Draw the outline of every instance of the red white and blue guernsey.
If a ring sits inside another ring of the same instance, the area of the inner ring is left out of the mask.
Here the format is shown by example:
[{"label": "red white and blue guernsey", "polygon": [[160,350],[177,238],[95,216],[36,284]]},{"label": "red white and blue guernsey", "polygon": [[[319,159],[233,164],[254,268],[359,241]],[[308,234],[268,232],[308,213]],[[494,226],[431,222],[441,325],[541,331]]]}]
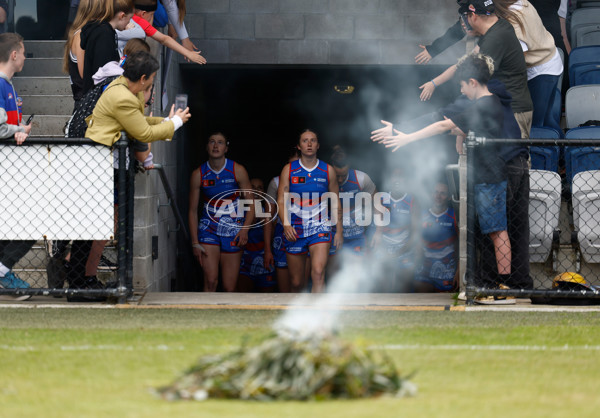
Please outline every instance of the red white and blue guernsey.
[{"label": "red white and blue guernsey", "polygon": [[395,255],[400,253],[398,260],[401,266],[408,267],[412,266],[414,262],[412,248],[407,248],[411,239],[412,221],[412,217],[414,201],[413,197],[406,193],[399,199],[393,199],[390,193],[384,198],[382,203],[389,211],[390,217],[388,225],[383,227],[383,244],[386,250],[389,255]]},{"label": "red white and blue guernsey", "polygon": [[[280,216],[277,214],[272,245],[272,250],[275,267],[280,268],[287,268],[287,261],[284,243],[284,231]],[[276,176],[271,181],[268,188],[267,193],[274,202],[277,202],[277,189],[278,191],[280,177]]]},{"label": "red white and blue guernsey", "polygon": [[435,286],[435,288],[441,291],[447,291],[452,290],[457,266],[455,251],[455,247],[458,236],[458,231],[455,213],[453,208],[449,207],[446,211],[437,215],[429,210],[423,212],[422,219],[423,256],[423,264],[419,269],[416,275],[415,279],[429,283]]},{"label": "red white and blue guernsey", "polygon": [[7,114],[7,119],[6,123],[10,125],[14,125],[18,126],[22,121],[22,100],[17,94],[12,83],[0,74],[0,108],[3,108]]},{"label": "red white and blue guernsey", "polygon": [[[204,203],[201,218],[199,222],[198,230],[199,241],[204,243],[217,245],[217,242],[211,242],[211,236],[224,237],[234,237],[239,231],[244,222],[244,217],[242,213],[238,217],[239,187],[235,174],[235,162],[227,158],[223,167],[218,171],[214,170],[207,161],[199,167],[201,178],[201,193]],[[234,250],[239,251],[239,247]]]},{"label": "red white and blue guernsey", "polygon": [[299,199],[293,199],[291,205],[288,209],[291,219],[291,224],[296,231],[298,237],[303,238],[322,232],[331,232],[331,226],[329,210],[326,200],[322,199],[323,195],[329,191],[329,176],[327,163],[317,160],[317,164],[312,168],[308,169],[302,165],[301,160],[295,160],[290,163],[289,184],[289,192],[297,195]]},{"label": "red white and blue guernsey", "polygon": [[328,204],[324,196],[329,190],[329,173],[327,163],[317,160],[317,164],[311,168],[307,168],[302,165],[301,160],[297,160],[290,163],[289,182],[289,192],[292,198],[288,200],[288,212],[291,224],[294,228],[298,237],[297,242],[291,242],[286,239],[284,240],[286,252],[292,254],[302,254],[307,252],[309,246],[320,243],[331,243],[331,224]]}]

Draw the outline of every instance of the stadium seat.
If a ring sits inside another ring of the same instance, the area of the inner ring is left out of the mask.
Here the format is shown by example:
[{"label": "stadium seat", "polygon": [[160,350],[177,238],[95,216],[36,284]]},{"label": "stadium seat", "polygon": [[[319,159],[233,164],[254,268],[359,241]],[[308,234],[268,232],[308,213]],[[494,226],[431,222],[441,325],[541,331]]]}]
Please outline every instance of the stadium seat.
[{"label": "stadium seat", "polygon": [[569,88],[566,94],[565,105],[565,116],[568,129],[575,128],[589,120],[600,120],[600,85],[581,85]]},{"label": "stadium seat", "polygon": [[530,235],[529,248],[529,260],[533,263],[545,263],[553,249],[557,250],[557,244],[559,217],[561,201],[561,179],[559,173],[543,170],[532,170],[530,172],[530,189],[529,212]]},{"label": "stadium seat", "polygon": [[573,208],[573,218],[579,246],[579,250],[584,260],[589,263],[600,263],[600,170],[580,172],[576,174],[573,180],[572,192]]},{"label": "stadium seat", "polygon": [[589,45],[600,45],[600,7],[584,7],[573,11],[571,18],[570,39],[572,48]]},{"label": "stadium seat", "polygon": [[[596,170],[600,169],[600,146],[596,147],[570,147],[565,147],[565,160],[567,185],[571,184],[574,176],[578,173],[584,171]],[[600,126],[590,126],[586,127],[575,128],[568,131],[565,136],[566,139],[600,139]]]},{"label": "stadium seat", "polygon": [[[559,146],[530,146],[531,166],[532,169],[543,170],[558,172],[559,151]],[[561,139],[561,133],[554,128],[546,127],[532,127],[530,133],[530,138],[535,139]]]},{"label": "stadium seat", "polygon": [[570,53],[569,58],[568,69],[570,85],[573,86],[589,84],[600,84],[600,45],[598,46],[583,46],[575,48]]}]

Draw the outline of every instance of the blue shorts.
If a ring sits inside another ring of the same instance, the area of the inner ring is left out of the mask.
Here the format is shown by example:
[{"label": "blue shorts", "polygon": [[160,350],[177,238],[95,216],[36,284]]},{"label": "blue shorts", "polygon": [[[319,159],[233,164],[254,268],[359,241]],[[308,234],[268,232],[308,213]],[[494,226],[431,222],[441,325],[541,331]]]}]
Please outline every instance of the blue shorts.
[{"label": "blue shorts", "polygon": [[272,251],[274,259],[274,263],[276,268],[287,268],[287,262],[285,250],[284,245],[283,226],[281,224],[277,223],[275,227],[275,232],[273,240]]},{"label": "blue shorts", "polygon": [[270,271],[264,268],[264,259],[263,254],[250,253],[244,252],[241,262],[239,274],[250,278],[256,286],[263,288],[267,288],[275,286],[277,283],[274,277],[273,271]]},{"label": "blue shorts", "polygon": [[236,246],[233,240],[236,236],[219,236],[207,230],[199,230],[198,233],[198,239],[199,243],[207,245],[212,245],[219,246],[221,252],[230,253],[234,253],[242,251],[242,248]]},{"label": "blue shorts", "polygon": [[481,231],[484,235],[494,232],[507,230],[506,200],[507,180],[499,183],[491,184],[484,183],[475,185],[475,204]]},{"label": "blue shorts", "polygon": [[321,243],[331,243],[332,239],[332,234],[329,232],[320,232],[307,237],[299,238],[294,242],[289,241],[284,237],[285,250],[287,254],[297,255],[304,254],[308,253],[310,246]]}]

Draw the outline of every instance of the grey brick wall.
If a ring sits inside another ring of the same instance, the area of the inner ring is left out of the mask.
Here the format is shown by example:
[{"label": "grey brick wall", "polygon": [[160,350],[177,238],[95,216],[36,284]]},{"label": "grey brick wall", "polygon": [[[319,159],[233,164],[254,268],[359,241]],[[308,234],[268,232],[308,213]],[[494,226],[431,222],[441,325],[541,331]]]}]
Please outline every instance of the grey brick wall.
[{"label": "grey brick wall", "polygon": [[[457,20],[456,0],[218,0],[188,0],[186,22],[192,39],[210,63],[287,64],[412,64],[416,54],[420,52],[418,44],[428,44]],[[465,50],[462,42],[449,53],[440,55],[434,62],[444,64],[454,62],[456,54]]]}]

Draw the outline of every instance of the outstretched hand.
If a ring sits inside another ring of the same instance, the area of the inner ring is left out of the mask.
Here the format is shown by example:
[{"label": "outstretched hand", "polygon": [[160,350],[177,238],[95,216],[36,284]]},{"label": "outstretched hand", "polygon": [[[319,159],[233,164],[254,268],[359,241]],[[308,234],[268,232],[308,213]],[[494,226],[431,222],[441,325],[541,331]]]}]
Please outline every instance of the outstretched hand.
[{"label": "outstretched hand", "polygon": [[421,101],[425,101],[429,100],[432,96],[435,90],[435,86],[430,80],[419,87],[422,90],[420,96]]},{"label": "outstretched hand", "polygon": [[415,60],[416,64],[427,64],[432,58],[432,57],[427,50],[427,48],[423,45],[419,45],[419,47],[423,49],[420,53],[415,56]]},{"label": "outstretched hand", "polygon": [[185,58],[191,62],[199,64],[206,64],[206,59],[201,55],[200,54],[201,51],[189,51],[188,49],[187,55],[186,53]]},{"label": "outstretched hand", "polygon": [[410,141],[409,135],[395,129],[393,131],[396,135],[391,136],[387,136],[381,143],[385,145],[386,148],[393,148],[391,152],[394,152],[403,146],[407,145]]},{"label": "outstretched hand", "polygon": [[371,132],[371,140],[374,142],[379,142],[383,141],[386,137],[389,137],[393,135],[393,124],[387,121],[381,119],[381,123],[385,126],[381,128]]}]

